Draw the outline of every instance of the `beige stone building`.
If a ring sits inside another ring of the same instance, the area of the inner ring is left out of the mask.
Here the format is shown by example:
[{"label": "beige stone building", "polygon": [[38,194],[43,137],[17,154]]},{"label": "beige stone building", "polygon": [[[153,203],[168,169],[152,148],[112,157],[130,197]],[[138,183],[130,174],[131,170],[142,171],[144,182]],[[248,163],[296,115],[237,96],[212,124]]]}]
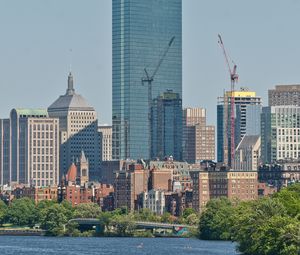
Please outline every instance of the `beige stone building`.
[{"label": "beige stone building", "polygon": [[200,212],[204,209],[207,202],[211,199],[223,197],[226,197],[230,199],[236,199],[244,201],[253,200],[258,199],[258,178],[257,171],[238,171],[223,169],[216,170],[216,169],[200,169],[189,171],[193,181],[193,207],[196,211]]},{"label": "beige stone building", "polygon": [[215,160],[215,127],[210,125],[206,125],[206,109],[202,108],[185,108],[183,111],[183,159],[190,163],[199,162],[203,160]]},{"label": "beige stone building", "polygon": [[98,127],[98,131],[100,135],[100,140],[101,156],[101,160],[104,161],[111,161],[112,159],[112,126],[111,126],[102,125]]},{"label": "beige stone building", "polygon": [[69,167],[76,158],[79,158],[82,150],[84,151],[86,156],[89,160],[90,175],[90,179],[94,180],[99,178],[100,158],[99,159],[100,152],[98,128],[97,114],[94,108],[88,104],[86,100],[80,95],[76,93],[73,84],[73,77],[71,72],[68,77],[68,87],[66,93],[58,98],[48,109],[49,116],[52,117],[59,118],[60,142],[60,167],[61,173],[66,173]]}]

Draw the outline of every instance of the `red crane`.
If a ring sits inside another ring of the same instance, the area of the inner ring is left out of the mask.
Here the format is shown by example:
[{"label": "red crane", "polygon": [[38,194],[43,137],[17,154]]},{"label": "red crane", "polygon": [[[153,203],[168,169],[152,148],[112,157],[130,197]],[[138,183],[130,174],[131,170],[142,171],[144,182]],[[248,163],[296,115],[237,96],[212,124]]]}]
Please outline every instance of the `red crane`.
[{"label": "red crane", "polygon": [[[232,60],[233,68],[231,67],[228,56],[227,54],[220,34],[218,34],[219,41],[218,42],[223,51],[223,52],[228,69],[230,76],[231,85],[230,92],[230,105],[231,109],[230,114],[230,161],[229,166],[233,167],[234,158],[235,154],[235,113],[234,115],[235,107],[235,97],[234,99],[235,83],[238,81],[237,66]],[[228,100],[225,100],[225,97],[223,102],[228,103]],[[225,127],[228,128],[228,125]],[[226,114],[225,112],[226,116],[229,116]]]}]

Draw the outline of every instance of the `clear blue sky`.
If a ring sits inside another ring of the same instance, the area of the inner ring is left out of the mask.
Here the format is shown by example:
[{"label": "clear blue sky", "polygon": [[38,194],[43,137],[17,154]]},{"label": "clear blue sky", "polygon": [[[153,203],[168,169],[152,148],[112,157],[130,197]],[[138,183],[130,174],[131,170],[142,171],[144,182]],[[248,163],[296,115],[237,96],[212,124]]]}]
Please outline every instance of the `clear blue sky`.
[{"label": "clear blue sky", "polygon": [[[75,90],[84,96],[97,110],[100,123],[111,123],[111,0],[0,0],[0,118],[8,117],[11,109],[15,107],[37,107],[46,108],[60,95],[65,93],[70,61],[69,49],[72,48],[72,68],[75,78]],[[263,97],[263,101],[267,105],[267,90],[277,84],[300,83],[300,0],[254,0],[250,1],[232,0],[183,0],[183,94],[184,106],[199,106],[207,108],[209,123],[216,124],[216,98],[223,93],[223,89],[229,88],[228,74],[221,50],[217,43],[217,34],[221,33],[226,47],[237,64],[240,77],[238,86],[249,87]]]}]

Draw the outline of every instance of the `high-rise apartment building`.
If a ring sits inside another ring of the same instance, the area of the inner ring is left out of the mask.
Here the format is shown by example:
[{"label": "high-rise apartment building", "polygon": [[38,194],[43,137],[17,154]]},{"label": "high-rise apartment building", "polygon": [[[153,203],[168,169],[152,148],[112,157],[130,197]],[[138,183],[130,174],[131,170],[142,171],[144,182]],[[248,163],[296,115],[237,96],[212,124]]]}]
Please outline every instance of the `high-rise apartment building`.
[{"label": "high-rise apartment building", "polygon": [[154,73],[164,52],[168,46],[170,39],[174,37],[173,42],[160,65],[152,82],[152,100],[167,90],[172,90],[182,98],[182,0],[149,0],[145,1],[135,0],[112,0],[112,34],[113,38],[112,57],[112,80],[113,84],[112,93],[113,152],[113,159],[135,159],[142,158],[146,159],[150,158],[150,126],[148,94],[148,84],[142,84],[142,78],[146,78],[145,67],[150,77]]},{"label": "high-rise apartment building", "polygon": [[[241,140],[246,134],[253,135],[259,135],[259,126],[261,110],[261,106],[262,102],[261,97],[256,96],[256,92],[250,91],[246,88],[243,88],[239,91],[234,91],[233,94],[235,106],[235,133],[234,137],[235,139],[235,148]],[[230,154],[231,142],[231,132],[230,115],[231,117],[230,108],[231,110],[230,104],[231,92],[226,92],[223,96],[218,98],[217,115],[217,141],[218,145],[217,152],[217,158],[218,162],[223,162],[226,164],[231,164]]]},{"label": "high-rise apartment building", "polygon": [[86,156],[89,160],[89,166],[90,180],[97,179],[99,175],[99,168],[100,160],[99,158],[100,152],[97,115],[96,111],[87,102],[82,96],[76,93],[73,84],[73,77],[71,72],[68,77],[68,87],[66,93],[58,98],[48,109],[49,116],[52,117],[59,118],[60,142],[60,168],[61,174],[66,173],[70,165],[81,155],[81,151],[84,151]]},{"label": "high-rise apartment building", "polygon": [[283,160],[298,159],[300,156],[300,107],[296,106],[289,105],[284,105],[280,106],[275,106],[263,107],[262,115],[261,120],[261,149],[262,159],[263,163],[272,163],[278,160]]},{"label": "high-rise apartment building", "polygon": [[100,137],[100,156],[101,161],[111,161],[112,159],[112,126],[104,125],[100,125],[102,126],[98,126],[98,130]]},{"label": "high-rise apartment building", "polygon": [[289,105],[291,105],[300,106],[300,85],[278,85],[273,89],[269,90],[268,93],[269,106]]},{"label": "high-rise apartment building", "polygon": [[202,108],[185,108],[183,111],[183,159],[190,163],[194,163],[199,162],[203,160],[215,160],[215,127],[210,125],[206,125],[206,109]]},{"label": "high-rise apartment building", "polygon": [[171,156],[176,160],[182,160],[182,101],[179,94],[171,91],[168,91],[161,94],[160,96],[153,100],[151,115],[151,158],[157,158],[162,159],[166,157]]},{"label": "high-rise apartment building", "polygon": [[46,110],[40,109],[12,109],[9,119],[1,121],[1,155],[2,179],[2,184],[20,184],[38,186],[42,186],[57,185],[59,180],[59,124],[59,120],[55,118],[49,118]]}]

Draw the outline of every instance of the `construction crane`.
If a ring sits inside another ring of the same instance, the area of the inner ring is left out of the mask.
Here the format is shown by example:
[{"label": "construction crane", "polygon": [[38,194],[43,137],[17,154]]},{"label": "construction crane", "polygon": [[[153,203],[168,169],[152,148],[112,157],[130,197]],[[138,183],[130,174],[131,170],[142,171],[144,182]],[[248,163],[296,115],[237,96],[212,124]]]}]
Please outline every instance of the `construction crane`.
[{"label": "construction crane", "polygon": [[151,76],[149,74],[145,66],[144,71],[145,75],[146,76],[142,78],[142,85],[144,85],[145,81],[148,85],[148,113],[149,131],[149,150],[151,147],[151,115],[152,97],[152,83],[161,65],[167,54],[175,39],[175,36],[173,36],[170,40],[159,61]]},{"label": "construction crane", "polygon": [[[235,85],[238,81],[237,66],[231,59],[231,61],[233,65],[233,68],[232,68],[227,54],[224,46],[222,38],[220,34],[218,34],[219,41],[218,42],[220,46],[222,49],[223,53],[228,69],[230,76],[231,85],[230,90],[230,142],[230,162],[229,164],[232,168],[233,166],[235,154],[235,102],[234,93],[235,89]],[[224,96],[224,104],[228,104],[228,100],[227,98],[226,100]],[[226,128],[228,128],[228,121],[226,124]],[[228,118],[228,116],[225,111],[226,118]]]}]

